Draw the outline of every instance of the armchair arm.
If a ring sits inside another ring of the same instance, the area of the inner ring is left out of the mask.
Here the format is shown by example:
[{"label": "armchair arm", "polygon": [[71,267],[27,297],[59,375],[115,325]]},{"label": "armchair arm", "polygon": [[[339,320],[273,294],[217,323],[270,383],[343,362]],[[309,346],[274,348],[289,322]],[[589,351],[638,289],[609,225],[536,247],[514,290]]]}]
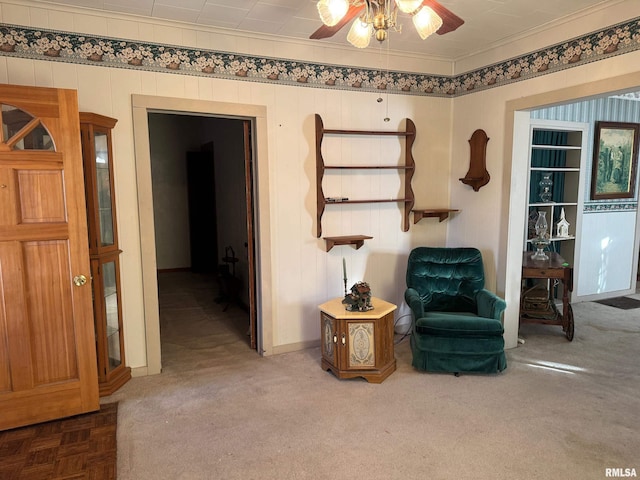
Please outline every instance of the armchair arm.
[{"label": "armchair arm", "polygon": [[506,302],[495,294],[483,288],[482,290],[478,291],[476,299],[477,299],[478,315],[482,317],[500,320],[503,312],[506,308]]},{"label": "armchair arm", "polygon": [[424,316],[424,309],[422,300],[419,294],[416,290],[412,288],[408,288],[405,292],[405,300],[411,310],[413,314],[413,321],[414,321]]}]

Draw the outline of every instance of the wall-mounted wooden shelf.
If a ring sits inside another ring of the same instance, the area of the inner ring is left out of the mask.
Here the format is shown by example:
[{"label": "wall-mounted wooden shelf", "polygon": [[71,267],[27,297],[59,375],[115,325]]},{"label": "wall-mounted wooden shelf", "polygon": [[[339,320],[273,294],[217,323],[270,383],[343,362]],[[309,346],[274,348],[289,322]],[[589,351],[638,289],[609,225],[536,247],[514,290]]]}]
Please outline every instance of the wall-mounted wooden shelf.
[{"label": "wall-mounted wooden shelf", "polygon": [[[412,189],[411,182],[415,169],[415,164],[412,153],[412,147],[415,140],[416,131],[414,123],[410,119],[406,119],[405,131],[375,131],[359,130],[325,129],[320,115],[315,114],[316,140],[316,182],[317,204],[316,235],[319,239],[322,234],[322,218],[327,204],[346,204],[369,203],[400,202],[404,204],[402,231],[409,231],[409,216],[414,204],[414,193]],[[322,153],[322,141],[326,134],[337,135],[391,136],[405,137],[404,163],[397,165],[325,165]],[[404,194],[402,198],[379,199],[353,199],[338,201],[328,201],[323,192],[322,185],[325,170],[329,169],[342,170],[398,170],[404,177]],[[324,237],[329,238],[352,238],[350,237]],[[365,239],[372,237],[359,236]]]},{"label": "wall-mounted wooden shelf", "polygon": [[456,212],[460,211],[457,209],[413,209],[412,211],[414,215],[414,225],[423,218],[435,217],[439,218],[439,222],[441,222],[448,218],[450,213]]},{"label": "wall-mounted wooden shelf", "polygon": [[377,203],[400,202],[410,202],[414,199],[402,198],[393,198],[391,199],[377,199],[355,200],[331,201],[326,201],[327,204],[348,204],[369,203]]},{"label": "wall-mounted wooden shelf", "polygon": [[345,245],[355,245],[356,249],[358,249],[363,246],[365,240],[371,239],[374,237],[362,235],[352,235],[350,236],[322,237],[326,243],[326,252],[330,251],[334,246]]},{"label": "wall-mounted wooden shelf", "polygon": [[472,187],[476,192],[490,181],[490,177],[489,173],[486,169],[486,148],[489,138],[483,130],[480,129],[475,131],[469,140],[470,146],[470,166],[468,171],[464,178],[458,179],[463,183]]}]

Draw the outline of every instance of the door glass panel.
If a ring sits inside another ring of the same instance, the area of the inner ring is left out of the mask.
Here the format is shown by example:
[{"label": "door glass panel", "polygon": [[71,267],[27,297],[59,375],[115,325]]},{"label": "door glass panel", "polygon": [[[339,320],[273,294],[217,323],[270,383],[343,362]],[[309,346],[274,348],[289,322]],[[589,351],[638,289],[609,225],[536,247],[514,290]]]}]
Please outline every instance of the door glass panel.
[{"label": "door glass panel", "polygon": [[109,360],[109,368],[112,370],[121,364],[118,307],[116,275],[116,266],[115,261],[111,261],[102,265],[103,269],[104,301],[106,312],[107,347]]},{"label": "door glass panel", "polygon": [[98,203],[100,226],[100,241],[102,246],[114,245],[113,221],[111,191],[109,169],[109,153],[107,139],[107,134],[96,132],[94,141],[96,157],[96,180],[98,199]]},{"label": "door glass panel", "polygon": [[55,150],[52,138],[48,131],[38,122],[33,122],[30,128],[19,137],[13,138],[17,133],[31,122],[35,118],[26,112],[13,106],[3,104],[1,108],[2,114],[2,139],[4,143],[11,143],[12,148],[16,150],[46,150],[53,151]]},{"label": "door glass panel", "polygon": [[21,140],[16,143],[13,149],[20,150],[42,150],[55,151],[54,146],[48,131],[41,125],[38,126],[25,135]]},{"label": "door glass panel", "polygon": [[31,121],[33,117],[27,113],[13,106],[2,104],[2,117],[3,137],[3,141],[6,142]]}]

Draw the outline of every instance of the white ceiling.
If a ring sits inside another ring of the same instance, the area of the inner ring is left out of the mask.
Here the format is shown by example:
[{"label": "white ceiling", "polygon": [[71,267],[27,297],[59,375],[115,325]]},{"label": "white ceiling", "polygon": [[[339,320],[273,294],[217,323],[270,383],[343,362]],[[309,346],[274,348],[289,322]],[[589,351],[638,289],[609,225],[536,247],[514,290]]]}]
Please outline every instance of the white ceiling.
[{"label": "white ceiling", "polygon": [[[465,24],[455,31],[442,36],[434,35],[422,42],[413,29],[410,17],[402,14],[403,33],[390,33],[390,49],[446,58],[453,60],[505,43],[511,39],[554,22],[562,21],[585,10],[619,2],[619,0],[438,0],[445,6],[465,20]],[[321,25],[316,8],[316,0],[56,0],[55,3],[139,15],[156,18],[258,33],[305,39]],[[316,41],[346,44],[347,26],[332,38]]]}]

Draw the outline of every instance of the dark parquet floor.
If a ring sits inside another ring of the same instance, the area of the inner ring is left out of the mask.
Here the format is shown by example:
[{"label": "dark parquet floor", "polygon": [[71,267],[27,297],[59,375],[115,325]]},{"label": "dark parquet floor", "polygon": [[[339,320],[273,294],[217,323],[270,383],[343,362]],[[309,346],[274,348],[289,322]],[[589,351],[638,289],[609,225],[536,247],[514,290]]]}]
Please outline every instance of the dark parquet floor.
[{"label": "dark parquet floor", "polygon": [[89,479],[94,480],[116,480],[116,434],[117,402],[102,405],[99,411],[21,428],[0,432],[0,480],[38,480],[42,479],[69,480]]}]

